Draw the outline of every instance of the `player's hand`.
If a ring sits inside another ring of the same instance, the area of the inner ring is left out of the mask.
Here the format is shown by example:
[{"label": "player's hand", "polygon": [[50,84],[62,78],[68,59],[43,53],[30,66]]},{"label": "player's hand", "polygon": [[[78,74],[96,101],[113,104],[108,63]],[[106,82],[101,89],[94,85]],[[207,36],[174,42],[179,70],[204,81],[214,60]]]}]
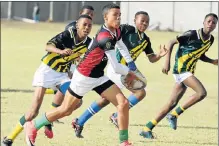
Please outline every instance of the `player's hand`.
[{"label": "player's hand", "polygon": [[128,87],[132,87],[134,83],[134,80],[138,78],[137,77],[134,72],[130,71],[127,75],[125,79],[125,83],[126,83]]},{"label": "player's hand", "polygon": [[160,44],[160,49],[159,56],[161,57],[165,56],[168,52],[167,48],[165,48],[165,45],[161,46]]},{"label": "player's hand", "polygon": [[65,49],[60,51],[60,55],[67,56],[68,56],[74,53],[73,52],[71,49]]},{"label": "player's hand", "polygon": [[218,59],[215,59],[212,63],[212,64],[217,65],[218,65]]},{"label": "player's hand", "polygon": [[162,71],[164,74],[168,75],[168,73],[170,70],[170,63],[165,63],[163,68]]}]

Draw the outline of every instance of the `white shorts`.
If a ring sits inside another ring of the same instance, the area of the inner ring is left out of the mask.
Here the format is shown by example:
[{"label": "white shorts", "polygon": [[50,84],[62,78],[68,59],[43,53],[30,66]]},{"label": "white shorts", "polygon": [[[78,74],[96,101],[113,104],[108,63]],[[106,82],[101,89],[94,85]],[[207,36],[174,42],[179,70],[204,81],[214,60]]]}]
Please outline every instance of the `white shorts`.
[{"label": "white shorts", "polygon": [[72,77],[69,91],[72,95],[78,98],[82,98],[86,93],[92,90],[96,91],[99,95],[100,94],[105,90],[114,84],[107,76],[103,76],[99,78],[93,78],[82,75],[76,68],[73,74],[73,77]]},{"label": "white shorts", "polygon": [[37,87],[52,88],[50,89],[57,90],[57,85],[63,84],[64,83],[70,81],[70,80],[67,73],[56,72],[56,71],[50,68],[50,67],[43,63],[41,63],[40,67],[37,69],[34,75],[34,80],[33,78],[32,86]]},{"label": "white shorts", "polygon": [[75,63],[74,65],[73,63],[70,68],[70,71],[73,73],[75,71],[76,67]]},{"label": "white shorts", "polygon": [[177,84],[178,83],[179,84],[189,77],[194,75],[190,72],[183,72],[185,73],[177,74],[173,74],[174,77]]},{"label": "white shorts", "polygon": [[114,70],[111,64],[109,63],[107,68],[107,72],[105,73],[107,73],[107,77],[111,80],[121,89],[123,89],[125,86],[122,84],[121,79],[121,74],[117,74]]}]

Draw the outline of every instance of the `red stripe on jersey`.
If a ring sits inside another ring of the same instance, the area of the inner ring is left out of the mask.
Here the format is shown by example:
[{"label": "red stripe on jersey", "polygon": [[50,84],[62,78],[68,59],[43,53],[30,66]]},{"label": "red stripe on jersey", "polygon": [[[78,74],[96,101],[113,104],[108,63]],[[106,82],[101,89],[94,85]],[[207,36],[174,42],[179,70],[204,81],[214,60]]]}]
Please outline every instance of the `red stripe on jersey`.
[{"label": "red stripe on jersey", "polygon": [[109,38],[113,39],[112,35],[109,33],[111,32],[105,31],[101,32],[97,35],[97,41],[99,41],[104,38]]},{"label": "red stripe on jersey", "polygon": [[121,34],[121,30],[119,29],[117,29],[117,41],[119,39]]},{"label": "red stripe on jersey", "polygon": [[79,64],[77,68],[79,72],[85,76],[89,76],[90,75],[92,70],[96,67],[96,65],[100,64],[100,63],[102,60],[104,56],[104,52],[101,48],[97,47],[99,48],[96,48],[87,54],[87,56],[85,56],[84,60]]}]

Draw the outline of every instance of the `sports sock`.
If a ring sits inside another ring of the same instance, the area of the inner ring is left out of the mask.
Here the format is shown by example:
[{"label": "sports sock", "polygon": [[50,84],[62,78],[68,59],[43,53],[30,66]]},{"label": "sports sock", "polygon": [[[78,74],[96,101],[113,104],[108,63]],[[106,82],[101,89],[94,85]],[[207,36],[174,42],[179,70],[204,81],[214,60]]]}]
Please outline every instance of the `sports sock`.
[{"label": "sports sock", "polygon": [[23,129],[23,127],[26,122],[25,116],[22,116],[16,126],[13,130],[7,137],[7,138],[12,140],[13,142],[14,140],[19,134]]},{"label": "sports sock", "polygon": [[47,90],[46,88],[45,94],[56,94],[57,90],[55,90],[48,88]]},{"label": "sports sock", "polygon": [[170,113],[172,114],[170,115],[173,115],[177,117],[185,111],[185,109],[184,109],[180,106],[178,107]]},{"label": "sports sock", "polygon": [[157,121],[154,119],[150,121],[149,121],[144,128],[144,131],[150,131],[157,125]]},{"label": "sports sock", "polygon": [[93,102],[90,106],[90,107],[86,109],[86,110],[78,119],[78,121],[77,121],[80,126],[83,126],[86,121],[91,118],[91,117],[102,109],[96,102]]},{"label": "sports sock", "polygon": [[34,125],[37,130],[38,130],[42,127],[46,125],[47,125],[51,124],[50,120],[49,122],[46,116],[46,114],[43,114],[41,117],[35,120],[34,121]]},{"label": "sports sock", "polygon": [[51,105],[52,108],[56,108],[60,106],[61,105],[55,104],[53,101]]},{"label": "sports sock", "polygon": [[123,142],[128,140],[128,130],[121,130],[120,129],[119,134],[120,143],[124,143]]}]

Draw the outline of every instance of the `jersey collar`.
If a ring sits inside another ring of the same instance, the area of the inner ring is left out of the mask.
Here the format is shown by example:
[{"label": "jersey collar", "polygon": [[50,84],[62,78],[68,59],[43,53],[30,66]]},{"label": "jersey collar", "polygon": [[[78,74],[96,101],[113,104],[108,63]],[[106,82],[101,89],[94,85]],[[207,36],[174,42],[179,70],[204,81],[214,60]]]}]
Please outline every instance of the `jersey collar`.
[{"label": "jersey collar", "polygon": [[111,35],[115,37],[117,37],[116,31],[114,34],[111,30],[110,30],[107,28],[105,24],[103,24],[103,28],[110,32]]},{"label": "jersey collar", "polygon": [[135,33],[137,33],[139,37],[140,40],[142,40],[144,35],[144,33],[141,33],[135,26]]},{"label": "jersey collar", "polygon": [[202,31],[203,28],[202,28],[198,30],[198,33],[203,43],[205,43],[211,39],[211,34],[207,40],[205,40],[204,41]]},{"label": "jersey collar", "polygon": [[76,40],[77,30],[75,29],[70,28],[68,29],[71,35],[71,37],[73,40],[75,45],[79,45],[86,42],[88,37],[87,37],[83,40],[82,41],[77,43]]}]

